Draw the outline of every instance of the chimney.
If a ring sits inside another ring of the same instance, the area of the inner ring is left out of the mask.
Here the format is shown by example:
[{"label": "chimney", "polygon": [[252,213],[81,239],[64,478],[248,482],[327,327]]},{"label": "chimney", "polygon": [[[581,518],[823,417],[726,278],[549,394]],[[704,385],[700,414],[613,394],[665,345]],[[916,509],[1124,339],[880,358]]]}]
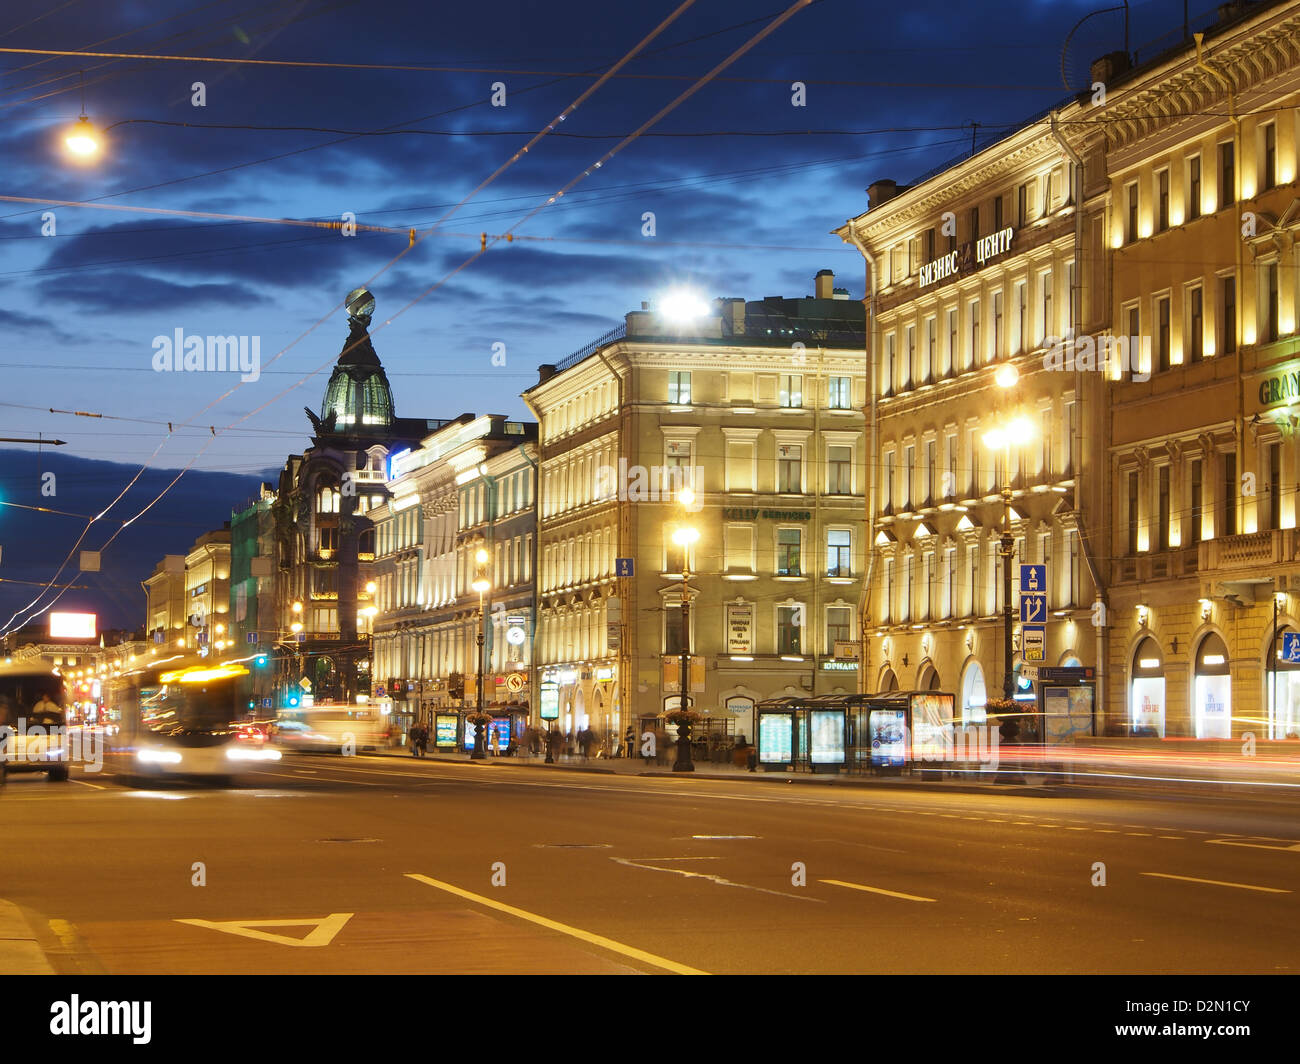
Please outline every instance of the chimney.
[{"label": "chimney", "polygon": [[867,189],[869,199],[868,210],[873,209],[899,194],[897,182],[891,179],[882,179],[871,184]]},{"label": "chimney", "polygon": [[833,290],[834,272],[829,269],[822,269],[816,275],[814,297],[818,299],[829,299],[833,297]]},{"label": "chimney", "polygon": [[1131,68],[1131,61],[1129,55],[1123,51],[1115,51],[1102,56],[1093,61],[1090,67],[1090,77],[1094,83],[1098,82],[1108,84]]},{"label": "chimney", "polygon": [[543,383],[556,374],[556,366],[553,364],[543,364],[538,367],[539,379],[539,384]]}]

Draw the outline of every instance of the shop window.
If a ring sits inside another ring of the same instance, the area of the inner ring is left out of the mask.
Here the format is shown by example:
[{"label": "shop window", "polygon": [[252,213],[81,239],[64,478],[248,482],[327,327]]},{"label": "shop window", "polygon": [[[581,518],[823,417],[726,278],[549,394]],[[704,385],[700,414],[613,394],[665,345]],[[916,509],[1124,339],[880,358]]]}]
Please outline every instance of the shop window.
[{"label": "shop window", "polygon": [[1145,638],[1135,652],[1132,664],[1129,704],[1130,733],[1137,737],[1164,737],[1166,725],[1165,707],[1166,695],[1163,654],[1153,638]]}]

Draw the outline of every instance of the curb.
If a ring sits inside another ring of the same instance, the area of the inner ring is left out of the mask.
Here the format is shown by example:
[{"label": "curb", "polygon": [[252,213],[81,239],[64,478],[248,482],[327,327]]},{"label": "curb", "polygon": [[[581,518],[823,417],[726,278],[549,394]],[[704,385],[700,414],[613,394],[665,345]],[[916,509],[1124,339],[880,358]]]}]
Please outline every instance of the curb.
[{"label": "curb", "polygon": [[0,975],[51,975],[56,974],[52,966],[48,963],[32,929],[18,906],[11,902],[0,899]]}]

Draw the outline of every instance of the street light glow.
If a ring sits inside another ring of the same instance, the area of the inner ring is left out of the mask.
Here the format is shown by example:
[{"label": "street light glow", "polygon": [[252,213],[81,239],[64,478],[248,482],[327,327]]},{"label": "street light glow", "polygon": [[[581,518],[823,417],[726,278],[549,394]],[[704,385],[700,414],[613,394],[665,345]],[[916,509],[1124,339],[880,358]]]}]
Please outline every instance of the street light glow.
[{"label": "street light glow", "polygon": [[83,161],[87,161],[98,154],[100,145],[97,132],[87,116],[82,115],[74,126],[70,128],[65,136],[65,145],[72,155]]},{"label": "street light glow", "polygon": [[658,306],[659,313],[668,320],[680,324],[688,323],[706,315],[709,309],[708,305],[702,297],[693,291],[682,289],[677,289],[668,292],[659,299]]},{"label": "street light glow", "polygon": [[1013,364],[1009,363],[1004,363],[998,367],[995,373],[995,381],[999,387],[1006,389],[1015,387],[1019,380],[1019,372]]},{"label": "street light glow", "polygon": [[674,530],[671,536],[673,542],[680,546],[686,546],[699,540],[699,534],[698,530],[690,526],[683,526]]}]

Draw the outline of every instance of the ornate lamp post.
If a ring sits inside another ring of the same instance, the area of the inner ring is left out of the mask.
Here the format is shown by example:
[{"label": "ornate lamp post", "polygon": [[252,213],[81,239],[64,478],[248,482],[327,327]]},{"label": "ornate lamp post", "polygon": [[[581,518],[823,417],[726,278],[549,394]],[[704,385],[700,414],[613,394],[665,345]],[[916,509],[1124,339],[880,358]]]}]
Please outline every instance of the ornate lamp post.
[{"label": "ornate lamp post", "polygon": [[[673,769],[674,773],[695,771],[691,755],[691,721],[689,715],[690,653],[689,570],[689,547],[700,538],[698,530],[685,522],[684,517],[672,534],[672,540],[682,551],[681,640],[681,657],[679,675],[679,704],[677,754]],[[679,492],[677,501],[685,514],[695,501],[695,494],[691,488],[685,487]]]},{"label": "ornate lamp post", "polygon": [[[992,449],[1002,451],[1003,455],[1001,496],[1003,507],[1002,531],[999,541],[999,553],[1002,560],[1004,653],[1003,658],[1003,695],[1006,702],[1013,699],[1013,613],[1011,599],[1011,562],[1014,551],[1014,540],[1011,527],[1011,507],[1012,491],[1010,465],[1011,447],[1022,446],[1032,438],[1034,428],[1028,418],[1015,416],[997,425],[983,436],[983,443]],[[1004,363],[996,370],[995,381],[1000,388],[1009,391],[1018,385],[1019,373],[1011,363]]]},{"label": "ornate lamp post", "polygon": [[484,594],[492,587],[487,573],[488,552],[480,547],[476,553],[475,558],[477,565],[475,578],[471,586],[479,595],[478,621],[476,634],[477,660],[476,712],[474,717],[475,729],[475,744],[471,759],[486,759],[485,725],[487,720],[484,710],[483,686],[484,682]]}]

